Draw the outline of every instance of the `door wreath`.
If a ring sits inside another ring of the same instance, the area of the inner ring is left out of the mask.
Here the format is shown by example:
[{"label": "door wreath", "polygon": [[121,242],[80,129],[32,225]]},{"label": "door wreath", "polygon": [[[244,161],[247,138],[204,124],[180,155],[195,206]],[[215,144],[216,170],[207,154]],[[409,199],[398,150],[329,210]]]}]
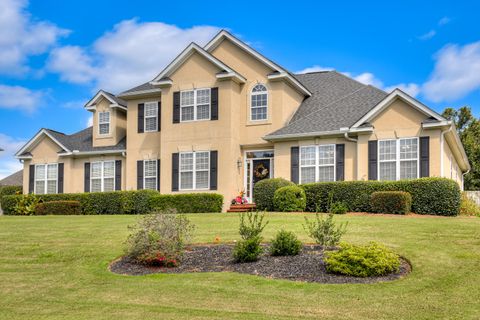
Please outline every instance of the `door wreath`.
[{"label": "door wreath", "polygon": [[263,163],[261,163],[256,166],[255,165],[254,171],[255,177],[259,179],[263,179],[267,177],[269,173],[269,170],[265,167]]}]

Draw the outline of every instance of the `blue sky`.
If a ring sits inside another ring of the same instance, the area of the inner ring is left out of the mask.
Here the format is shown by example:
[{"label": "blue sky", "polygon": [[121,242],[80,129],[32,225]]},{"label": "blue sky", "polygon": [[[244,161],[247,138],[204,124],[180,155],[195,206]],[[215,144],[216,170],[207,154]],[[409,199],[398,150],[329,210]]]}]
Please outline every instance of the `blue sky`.
[{"label": "blue sky", "polygon": [[309,2],[296,1],[294,5],[286,5],[278,1],[233,2],[167,1],[114,1],[0,0],[0,145],[5,151],[0,153],[0,178],[22,168],[12,154],[42,127],[70,133],[86,128],[91,114],[83,109],[83,105],[100,88],[116,93],[151,79],[180,51],[192,40],[204,45],[220,28],[226,28],[270,58],[293,72],[333,69],[346,73],[359,80],[389,90],[395,87],[402,88],[439,112],[447,106],[459,107],[465,105],[471,106],[478,117],[480,110],[480,3],[473,1],[437,1],[430,4],[416,1],[350,1]]}]

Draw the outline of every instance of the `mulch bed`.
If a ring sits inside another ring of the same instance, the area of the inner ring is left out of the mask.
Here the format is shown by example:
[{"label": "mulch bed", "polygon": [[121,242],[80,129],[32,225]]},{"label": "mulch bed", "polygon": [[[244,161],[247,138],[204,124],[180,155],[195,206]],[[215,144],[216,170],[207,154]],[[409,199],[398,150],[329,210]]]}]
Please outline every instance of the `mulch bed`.
[{"label": "mulch bed", "polygon": [[268,255],[268,246],[265,246],[265,252],[257,262],[245,263],[235,263],[232,258],[233,245],[197,245],[190,248],[185,254],[180,266],[175,268],[151,267],[136,263],[127,257],[120,258],[110,265],[110,269],[113,273],[128,275],[142,275],[158,273],[174,274],[200,272],[235,272],[256,275],[274,279],[284,279],[298,281],[324,283],[373,283],[383,281],[391,281],[402,277],[411,271],[411,266],[406,260],[401,259],[400,271],[391,275],[363,278],[336,275],[327,273],[325,267],[320,246],[312,245],[305,245],[301,253],[296,256],[273,257]]}]

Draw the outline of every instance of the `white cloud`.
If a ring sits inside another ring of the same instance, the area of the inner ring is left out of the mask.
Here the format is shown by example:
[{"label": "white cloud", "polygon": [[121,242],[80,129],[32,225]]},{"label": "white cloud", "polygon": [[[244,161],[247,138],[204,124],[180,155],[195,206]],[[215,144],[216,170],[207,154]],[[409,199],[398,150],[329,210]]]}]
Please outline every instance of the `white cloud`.
[{"label": "white cloud", "polygon": [[93,116],[89,116],[87,120],[86,125],[87,128],[93,126]]},{"label": "white cloud", "polygon": [[422,90],[425,96],[430,100],[435,102],[450,101],[461,98],[472,92],[480,88],[480,41],[461,46],[456,44],[448,45],[435,54],[435,67],[427,82],[423,85]]},{"label": "white cloud", "polygon": [[0,0],[0,7],[0,43],[0,73],[17,75],[24,73],[29,69],[26,63],[27,58],[32,55],[36,55],[44,53],[56,43],[59,37],[66,35],[68,31],[60,28],[46,21],[38,21],[33,19],[25,9],[29,3],[25,0]]},{"label": "white cloud", "polygon": [[14,158],[14,154],[26,143],[26,141],[8,136],[4,134],[0,133],[0,148],[4,149],[4,151],[0,151],[0,180],[7,176],[21,169],[22,169],[22,165],[18,160]]},{"label": "white cloud", "polygon": [[15,86],[1,85],[0,83],[0,108],[11,109],[19,109],[28,112],[32,112],[41,105],[45,94],[43,91],[36,91],[20,86]]},{"label": "white cloud", "polygon": [[349,72],[345,72],[345,74],[362,83],[367,85],[371,85],[379,88],[383,88],[383,82],[379,79],[374,76],[374,74],[367,72],[362,73],[356,76],[351,76]]},{"label": "white cloud", "polygon": [[420,40],[424,40],[422,41],[428,40],[432,38],[436,35],[437,32],[433,29],[428,32],[422,35],[418,36],[419,41]]},{"label": "white cloud", "polygon": [[443,17],[438,21],[438,25],[441,26],[448,24],[450,21],[451,23],[451,18],[450,18],[446,16],[444,17]]},{"label": "white cloud", "polygon": [[308,67],[302,70],[300,70],[294,73],[300,74],[317,72],[324,71],[330,71],[334,70],[333,68],[318,66],[320,65],[313,65],[315,66]]},{"label": "white cloud", "polygon": [[414,83],[401,83],[399,84],[383,88],[386,92],[390,92],[397,88],[405,92],[410,95],[410,96],[415,97],[419,94],[421,90],[420,86]]},{"label": "white cloud", "polygon": [[68,46],[55,49],[49,56],[48,69],[53,72],[59,73],[62,80],[73,83],[82,84],[92,84],[95,89],[101,88],[115,92],[124,90],[152,79],[177,55],[191,42],[196,42],[202,45],[212,38],[220,29],[212,26],[196,26],[187,29],[183,29],[176,26],[158,22],[147,22],[143,23],[134,19],[123,21],[114,26],[112,30],[104,34],[89,47]]}]

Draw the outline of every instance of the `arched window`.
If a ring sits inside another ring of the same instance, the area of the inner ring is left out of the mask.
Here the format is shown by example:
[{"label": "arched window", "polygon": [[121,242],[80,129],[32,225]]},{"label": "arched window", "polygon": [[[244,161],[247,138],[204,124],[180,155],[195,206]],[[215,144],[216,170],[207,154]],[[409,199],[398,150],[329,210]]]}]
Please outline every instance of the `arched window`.
[{"label": "arched window", "polygon": [[268,92],[265,86],[261,84],[256,84],[252,90],[251,95],[251,120],[253,121],[262,120],[266,120],[268,114],[267,110],[268,102]]}]

